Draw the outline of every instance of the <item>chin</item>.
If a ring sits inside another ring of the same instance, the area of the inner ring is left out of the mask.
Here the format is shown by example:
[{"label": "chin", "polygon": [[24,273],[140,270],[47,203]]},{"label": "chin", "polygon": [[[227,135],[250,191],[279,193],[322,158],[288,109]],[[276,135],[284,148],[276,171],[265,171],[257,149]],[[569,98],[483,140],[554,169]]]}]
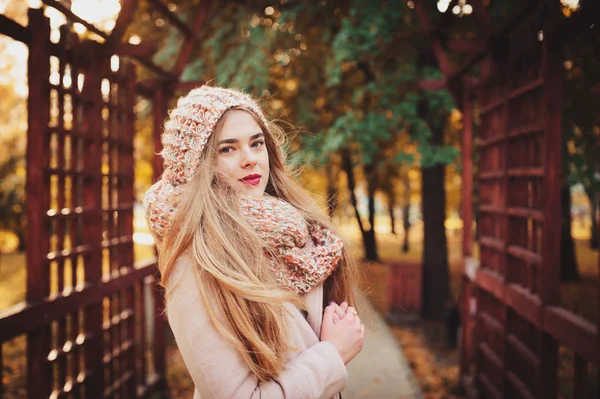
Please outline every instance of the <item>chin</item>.
[{"label": "chin", "polygon": [[266,187],[258,186],[249,186],[245,184],[242,183],[242,184],[238,186],[238,189],[241,194],[247,195],[252,197],[259,198],[263,196],[265,192]]}]

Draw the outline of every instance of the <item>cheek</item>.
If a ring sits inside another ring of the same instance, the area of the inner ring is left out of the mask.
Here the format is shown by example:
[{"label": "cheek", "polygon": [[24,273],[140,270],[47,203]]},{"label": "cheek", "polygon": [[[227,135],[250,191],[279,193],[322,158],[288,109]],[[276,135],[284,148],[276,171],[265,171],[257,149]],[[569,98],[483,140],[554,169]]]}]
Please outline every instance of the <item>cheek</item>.
[{"label": "cheek", "polygon": [[270,163],[269,156],[267,151],[266,150],[260,160],[261,168],[266,172],[268,172],[270,168]]},{"label": "cheek", "polygon": [[235,178],[235,169],[234,169],[232,160],[225,157],[224,157],[217,159],[217,169],[220,173],[220,174],[229,178]]}]

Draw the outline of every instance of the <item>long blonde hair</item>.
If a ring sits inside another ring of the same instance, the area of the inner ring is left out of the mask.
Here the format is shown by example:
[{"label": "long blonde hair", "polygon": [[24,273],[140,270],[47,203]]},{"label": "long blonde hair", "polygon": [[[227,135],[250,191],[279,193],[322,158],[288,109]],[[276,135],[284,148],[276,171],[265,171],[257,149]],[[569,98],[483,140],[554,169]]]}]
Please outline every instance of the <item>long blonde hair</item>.
[{"label": "long blonde hair", "polygon": [[[254,230],[239,213],[237,195],[234,189],[216,177],[217,136],[222,127],[226,111],[217,124],[202,154],[202,163],[195,175],[186,185],[173,226],[158,244],[159,252],[159,265],[162,275],[162,284],[165,286],[176,260],[187,251],[196,266],[199,289],[211,321],[219,332],[234,345],[247,365],[261,381],[267,381],[278,376],[284,367],[285,353],[289,350],[285,303],[290,302],[299,307],[305,307],[297,294],[282,290],[273,279],[268,260],[264,252],[265,244]],[[286,164],[286,157],[283,147],[285,135],[281,128],[270,122],[266,126],[255,113],[245,108],[232,108],[250,113],[262,129],[269,157],[270,173],[266,193],[284,200],[296,207],[308,222],[317,222],[335,231],[328,218],[311,197],[293,178],[292,172]],[[354,261],[348,256],[348,251],[344,249],[342,263],[326,282],[328,301],[355,303],[352,288],[356,269]],[[224,316],[225,324],[218,316]]]}]

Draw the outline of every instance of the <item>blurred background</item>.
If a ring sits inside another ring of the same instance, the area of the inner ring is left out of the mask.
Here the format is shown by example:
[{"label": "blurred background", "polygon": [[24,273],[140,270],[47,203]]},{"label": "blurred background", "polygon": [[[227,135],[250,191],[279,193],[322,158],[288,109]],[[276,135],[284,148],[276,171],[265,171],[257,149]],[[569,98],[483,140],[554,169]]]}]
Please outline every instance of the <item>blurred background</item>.
[{"label": "blurred background", "polygon": [[[298,168],[298,178],[330,215],[365,266],[363,288],[378,311],[386,317],[426,398],[463,397],[459,388],[459,359],[456,338],[447,338],[448,331],[458,330],[456,315],[461,299],[463,244],[462,164],[460,153],[463,125],[460,100],[450,88],[444,70],[455,70],[482,47],[475,5],[485,12],[489,31],[501,30],[522,6],[521,0],[355,1],[218,1],[182,0],[161,2],[138,0],[122,37],[135,61],[136,47],[158,68],[136,63],[137,90],[151,95],[162,72],[177,69],[178,55],[190,34],[197,37],[177,81],[166,91],[165,109],[171,109],[180,95],[203,83],[239,88],[258,98],[269,117],[279,120],[288,133],[290,162]],[[563,144],[560,283],[560,304],[598,328],[598,235],[600,163],[600,51],[597,28],[592,24],[585,33],[568,37],[563,48],[562,73],[565,81],[562,124]],[[36,250],[36,243],[27,241],[25,181],[27,173],[28,85],[28,45],[2,34],[0,48],[0,313],[26,301],[26,253]],[[56,43],[65,24],[83,40],[105,40],[82,23],[69,21],[56,3],[109,35],[114,28],[123,6],[119,0],[67,0],[54,2],[34,0],[0,0],[0,13],[22,25],[28,26],[28,8],[43,8],[50,22],[51,41]],[[156,102],[138,94],[135,99],[133,242],[135,262],[151,259],[156,255],[140,201],[155,178]],[[394,264],[421,265],[425,257],[435,265],[435,281],[422,283],[414,319],[391,311],[389,288]],[[2,381],[6,398],[24,397],[26,381],[25,339],[24,335],[2,344]],[[173,397],[189,397],[193,387],[173,341],[167,333],[168,386]],[[555,1],[565,20],[582,11],[579,0]],[[433,37],[439,34],[452,51],[441,66]],[[478,238],[478,184],[472,190],[473,232]],[[50,83],[66,82],[51,58]],[[481,130],[480,105],[473,108],[473,134]],[[79,283],[75,266],[65,271],[73,289]],[[472,156],[476,173],[479,153],[475,145]],[[477,260],[480,247],[475,239],[472,255]],[[198,7],[205,7],[204,18],[197,18]],[[573,373],[570,358],[563,372]],[[118,69],[119,57],[113,55],[112,61]],[[423,208],[432,215],[424,221]],[[167,18],[165,8],[177,17]],[[423,25],[426,20],[439,31]]]}]

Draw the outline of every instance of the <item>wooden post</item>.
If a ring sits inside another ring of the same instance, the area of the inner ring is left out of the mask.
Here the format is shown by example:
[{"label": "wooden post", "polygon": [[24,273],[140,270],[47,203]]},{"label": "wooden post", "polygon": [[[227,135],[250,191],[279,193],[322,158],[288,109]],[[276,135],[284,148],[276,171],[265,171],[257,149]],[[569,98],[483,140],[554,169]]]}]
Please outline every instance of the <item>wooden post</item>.
[{"label": "wooden post", "polygon": [[[161,380],[158,384],[158,389],[166,389],[166,361],[165,357],[166,339],[166,320],[164,314],[164,290],[157,283],[153,289],[154,301],[154,328],[153,335],[154,339],[153,344],[153,355],[155,370]],[[159,87],[155,92],[153,102],[154,130],[153,128],[154,150],[155,154],[159,154],[162,149],[160,137],[162,133],[163,125],[167,115],[167,99],[165,87]],[[155,156],[153,161],[154,181],[158,180],[163,170],[162,160],[159,156]],[[160,282],[160,273],[157,269],[155,276],[156,280]]]},{"label": "wooden post", "polygon": [[472,91],[470,87],[463,83],[463,131],[461,144],[462,178],[462,195],[461,206],[463,226],[463,247],[462,245],[463,258],[472,256],[473,235],[472,230],[472,201],[473,179],[472,152],[472,100],[471,102]]},{"label": "wooden post", "polygon": [[541,299],[545,305],[558,305],[560,296],[560,251],[561,199],[562,169],[562,113],[563,91],[562,45],[556,34],[544,40],[543,53],[543,74],[545,83],[544,98],[545,137],[544,150],[545,154],[544,161],[545,176],[544,180],[545,194],[544,213],[543,262],[543,271],[540,275],[539,285]]},{"label": "wooden post", "polygon": [[[559,273],[560,263],[561,231],[560,233],[561,218],[562,148],[562,112],[563,90],[562,42],[555,37],[550,37],[543,41],[542,64],[542,73],[545,81],[544,96],[544,118],[545,122],[544,163],[544,229],[542,247],[542,261],[538,284],[540,288],[540,295],[543,306],[558,305],[560,298],[560,277]],[[557,397],[558,350],[558,344],[556,340],[541,329],[538,333],[538,354],[540,361],[540,370],[538,378],[539,397],[552,399]]]},{"label": "wooden post", "polygon": [[472,105],[471,101],[472,91],[463,80],[463,88],[462,92],[463,96],[463,128],[461,146],[461,180],[462,188],[461,209],[463,225],[463,233],[462,260],[463,269],[461,275],[463,285],[462,288],[462,301],[461,305],[462,321],[461,349],[460,360],[460,375],[465,377],[468,373],[468,369],[472,354],[471,351],[472,346],[471,321],[469,305],[471,300],[472,292],[470,279],[467,275],[465,263],[472,255],[473,236],[472,231],[472,189],[473,185],[472,164]]},{"label": "wooden post", "polygon": [[[49,46],[50,26],[49,19],[44,16],[42,9],[30,9],[28,13],[31,38],[29,45],[28,70],[28,125],[26,157],[28,162],[26,173],[27,244],[29,248],[26,258],[27,270],[26,301],[38,303],[48,297],[50,287],[49,268],[46,257],[49,252],[50,231],[46,214],[50,206],[49,178],[47,172],[49,167],[50,139],[48,130],[50,117],[49,90],[50,64],[51,51]],[[30,398],[49,397],[52,387],[52,369],[47,359],[50,349],[51,328],[49,322],[45,325],[27,334],[27,374],[28,394]]]},{"label": "wooden post", "polygon": [[[135,114],[134,110],[136,93],[135,88],[135,82],[136,78],[135,67],[132,63],[128,63],[124,69],[125,84],[119,82],[119,93],[125,88],[124,101],[122,110],[125,114],[125,120],[122,138],[126,145],[121,156],[124,165],[119,165],[119,172],[123,174],[121,178],[125,179],[122,194],[124,198],[121,202],[127,205],[126,209],[119,212],[124,214],[124,231],[121,233],[131,240],[125,246],[124,263],[129,270],[133,271],[134,261],[134,245],[133,241],[134,225],[134,207],[135,201],[134,184],[135,180],[134,155]],[[127,339],[134,343],[136,339],[135,334],[137,320],[135,298],[135,285],[131,285],[125,291],[126,302],[124,307],[135,313],[127,321]],[[125,362],[127,371],[133,373],[132,377],[126,382],[125,397],[135,397],[137,386],[135,375],[136,367],[136,348],[132,346],[127,353]]]},{"label": "wooden post", "polygon": [[[102,284],[102,264],[103,260],[102,245],[102,120],[101,111],[102,107],[101,84],[102,69],[95,54],[99,53],[97,45],[91,45],[86,56],[89,57],[90,62],[86,72],[82,95],[91,102],[86,105],[83,120],[82,133],[86,139],[85,155],[83,162],[84,179],[83,192],[83,207],[90,210],[84,218],[83,229],[83,236],[92,249],[85,258],[85,282],[91,286],[97,286]],[[85,333],[88,337],[84,345],[85,369],[93,372],[84,381],[86,397],[98,398],[103,396],[104,377],[103,354],[104,350],[103,321],[103,303],[102,299],[91,304],[85,309],[84,320],[84,327]]]}]

